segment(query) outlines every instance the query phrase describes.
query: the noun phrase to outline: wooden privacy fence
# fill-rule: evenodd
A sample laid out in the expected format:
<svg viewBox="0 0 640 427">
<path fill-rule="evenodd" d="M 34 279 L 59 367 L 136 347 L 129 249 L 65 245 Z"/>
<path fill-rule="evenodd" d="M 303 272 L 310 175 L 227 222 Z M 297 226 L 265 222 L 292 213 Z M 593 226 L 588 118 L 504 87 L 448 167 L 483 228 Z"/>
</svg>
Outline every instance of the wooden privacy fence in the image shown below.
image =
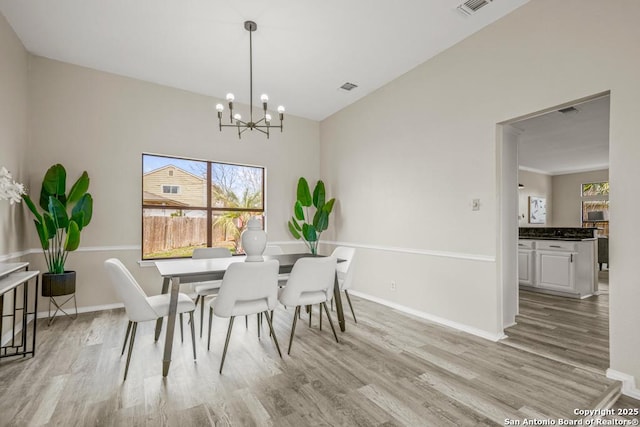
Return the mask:
<svg viewBox="0 0 640 427">
<path fill-rule="evenodd" d="M 201 246 L 206 245 L 207 227 L 207 223 L 206 218 L 195 217 L 143 216 L 143 246 L 146 253 L 151 253 L 191 246 Z M 220 230 L 214 230 L 214 241 L 216 232 Z"/>
</svg>

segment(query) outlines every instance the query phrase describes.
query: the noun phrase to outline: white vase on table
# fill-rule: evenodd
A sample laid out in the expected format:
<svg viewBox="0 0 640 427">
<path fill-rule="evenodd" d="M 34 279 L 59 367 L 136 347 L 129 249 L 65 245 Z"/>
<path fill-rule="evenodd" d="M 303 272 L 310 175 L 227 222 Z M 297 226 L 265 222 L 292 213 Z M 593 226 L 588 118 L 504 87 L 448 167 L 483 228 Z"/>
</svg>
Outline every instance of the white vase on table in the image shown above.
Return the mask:
<svg viewBox="0 0 640 427">
<path fill-rule="evenodd" d="M 245 261 L 248 262 L 260 262 L 265 260 L 262 255 L 266 247 L 267 239 L 267 234 L 262 228 L 261 222 L 258 217 L 252 216 L 247 223 L 247 228 L 242 232 L 241 237 L 242 247 L 247 257 Z"/>
</svg>

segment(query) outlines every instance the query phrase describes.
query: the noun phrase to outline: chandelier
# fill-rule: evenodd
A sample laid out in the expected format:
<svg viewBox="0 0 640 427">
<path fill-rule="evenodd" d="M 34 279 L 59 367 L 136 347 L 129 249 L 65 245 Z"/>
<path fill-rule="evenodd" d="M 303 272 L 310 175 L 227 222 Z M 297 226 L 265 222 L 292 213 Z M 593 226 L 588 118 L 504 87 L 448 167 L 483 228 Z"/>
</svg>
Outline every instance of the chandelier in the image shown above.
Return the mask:
<svg viewBox="0 0 640 427">
<path fill-rule="evenodd" d="M 249 121 L 243 121 L 241 115 L 237 113 L 233 114 L 233 102 L 235 98 L 232 93 L 228 93 L 226 97 L 229 109 L 229 124 L 222 124 L 222 114 L 225 107 L 221 104 L 217 104 L 216 108 L 219 121 L 219 128 L 221 132 L 223 127 L 232 127 L 237 128 L 239 139 L 243 133 L 248 130 L 257 130 L 263 133 L 269 138 L 269 131 L 272 129 L 279 129 L 282 133 L 283 127 L 283 121 L 285 108 L 281 106 L 276 107 L 279 115 L 279 125 L 272 124 L 272 116 L 267 112 L 268 95 L 262 94 L 260 98 L 263 109 L 263 117 L 256 121 L 253 118 L 253 83 L 252 78 L 253 74 L 252 69 L 252 34 L 257 28 L 257 24 L 252 21 L 244 21 L 244 27 L 249 33 L 250 71 L 250 98 Z"/>
</svg>

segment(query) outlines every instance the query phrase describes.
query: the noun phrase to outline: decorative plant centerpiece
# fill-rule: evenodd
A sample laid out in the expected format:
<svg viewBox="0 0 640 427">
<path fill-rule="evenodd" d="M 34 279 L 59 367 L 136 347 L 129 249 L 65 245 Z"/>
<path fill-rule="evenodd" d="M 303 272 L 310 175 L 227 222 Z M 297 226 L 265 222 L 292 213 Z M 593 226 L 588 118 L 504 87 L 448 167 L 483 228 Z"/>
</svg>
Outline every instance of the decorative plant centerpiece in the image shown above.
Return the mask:
<svg viewBox="0 0 640 427">
<path fill-rule="evenodd" d="M 35 217 L 34 221 L 48 268 L 48 273 L 43 273 L 42 290 L 43 296 L 55 296 L 71 294 L 75 292 L 75 271 L 65 271 L 65 265 L 69 252 L 76 250 L 79 246 L 81 231 L 91 222 L 93 200 L 91 194 L 87 192 L 89 185 L 89 176 L 85 170 L 66 195 L 66 170 L 62 165 L 57 164 L 50 167 L 43 178 L 39 201 L 41 213 L 28 195 L 23 195 L 24 201 Z"/>
<path fill-rule="evenodd" d="M 294 215 L 288 223 L 289 230 L 295 239 L 303 239 L 312 254 L 316 254 L 321 233 L 327 229 L 329 225 L 329 218 L 335 201 L 335 197 L 325 202 L 325 187 L 323 181 L 319 180 L 317 182 L 312 195 L 310 191 L 309 186 L 305 178 L 301 177 L 298 182 L 297 191 L 297 199 L 294 206 Z M 310 209 L 315 207 L 314 212 Z"/>
</svg>

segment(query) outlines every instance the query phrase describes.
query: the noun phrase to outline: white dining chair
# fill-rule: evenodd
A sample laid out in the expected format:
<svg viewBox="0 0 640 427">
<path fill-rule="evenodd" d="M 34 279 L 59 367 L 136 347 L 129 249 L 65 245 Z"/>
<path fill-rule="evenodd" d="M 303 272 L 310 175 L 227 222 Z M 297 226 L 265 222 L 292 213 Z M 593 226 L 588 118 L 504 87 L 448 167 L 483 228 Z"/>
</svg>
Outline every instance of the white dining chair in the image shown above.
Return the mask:
<svg viewBox="0 0 640 427">
<path fill-rule="evenodd" d="M 267 244 L 263 255 L 283 255 L 284 253 L 283 249 L 280 246 Z M 278 275 L 278 284 L 280 288 L 285 286 L 289 276 L 289 273 L 283 273 Z"/>
<path fill-rule="evenodd" d="M 170 293 L 148 297 L 138 283 L 120 260 L 113 258 L 104 262 L 105 267 L 117 294 L 124 304 L 126 313 L 129 319 L 121 354 L 123 355 L 130 334 L 130 341 L 124 375 L 124 380 L 126 380 L 138 325 L 139 322 L 156 320 L 169 314 Z M 190 320 L 194 360 L 196 359 L 195 335 L 193 320 L 193 313 L 195 309 L 195 305 L 190 297 L 183 293 L 178 293 L 177 312 L 180 316 L 181 337 L 183 338 L 183 313 L 189 312 Z"/>
<path fill-rule="evenodd" d="M 332 300 L 337 261 L 335 257 L 331 256 L 329 257 L 318 257 L 300 258 L 294 265 L 291 272 L 286 286 L 279 291 L 278 299 L 282 305 L 296 307 L 294 314 L 288 350 L 289 355 L 301 306 L 311 306 L 315 304 L 320 304 L 325 311 L 332 329 L 336 342 L 339 342 L 326 302 Z M 309 314 L 311 319 L 311 310 Z"/>
<path fill-rule="evenodd" d="M 332 255 L 338 259 L 344 259 L 345 261 L 337 263 L 336 270 L 337 278 L 339 286 L 339 289 L 345 293 L 355 324 L 357 321 L 348 290 L 352 287 L 353 273 L 352 262 L 355 255 L 355 249 L 347 247 L 336 247 L 332 253 Z"/>
<path fill-rule="evenodd" d="M 204 298 L 211 296 L 216 295 L 221 285 L 222 281 L 220 280 L 213 280 L 215 281 L 200 282 L 194 283 L 194 291 L 196 295 L 196 307 L 200 301 L 201 318 L 200 325 L 200 336 L 202 339 L 204 320 L 204 308 L 205 310 Z M 192 259 L 201 259 L 222 258 L 231 257 L 232 255 L 231 251 L 227 248 L 220 247 L 212 248 L 206 247 L 208 248 L 195 248 L 192 254 Z"/>
<path fill-rule="evenodd" d="M 222 371 L 230 338 L 234 320 L 236 316 L 247 316 L 251 314 L 263 314 L 267 319 L 272 337 L 279 355 L 282 356 L 272 323 L 272 311 L 276 308 L 278 300 L 277 294 L 278 290 L 277 283 L 279 264 L 275 259 L 261 262 L 242 262 L 231 264 L 227 269 L 223 278 L 217 297 L 208 303 L 210 309 L 208 342 L 206 349 L 210 350 L 212 324 L 213 316 L 229 319 L 228 329 L 220 366 L 220 374 Z"/>
</svg>

